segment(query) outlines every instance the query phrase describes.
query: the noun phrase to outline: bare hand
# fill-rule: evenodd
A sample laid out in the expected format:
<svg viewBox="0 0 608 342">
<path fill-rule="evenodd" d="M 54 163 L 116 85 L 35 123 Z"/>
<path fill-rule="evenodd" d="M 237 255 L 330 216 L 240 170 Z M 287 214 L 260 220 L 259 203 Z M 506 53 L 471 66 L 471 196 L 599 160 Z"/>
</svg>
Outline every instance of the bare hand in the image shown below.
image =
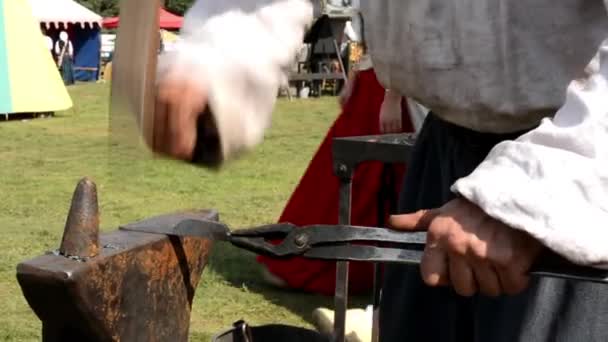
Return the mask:
<svg viewBox="0 0 608 342">
<path fill-rule="evenodd" d="M 338 101 L 342 109 L 344 108 L 346 104 L 349 100 L 352 94 L 354 88 L 354 84 L 356 81 L 356 72 L 351 78 L 350 76 L 348 80 L 346 83 L 338 96 Z"/>
<path fill-rule="evenodd" d="M 471 296 L 478 292 L 488 296 L 497 296 L 503 294 L 516 294 L 527 288 L 528 278 L 527 273 L 542 249 L 542 245 L 536 240 L 526 233 L 509 227 L 485 214 L 479 207 L 464 199 L 454 199 L 438 209 L 422 210 L 412 214 L 391 216 L 390 223 L 394 229 L 411 231 L 418 230 L 428 230 L 427 241 L 421 266 L 421 274 L 425 283 L 430 286 L 442 286 L 451 285 L 457 293 L 463 296 Z"/>
<path fill-rule="evenodd" d="M 384 134 L 393 133 L 398 133 L 402 131 L 402 113 L 401 102 L 402 96 L 387 92 L 385 95 L 384 100 L 382 104 L 380 109 L 379 124 L 380 132 Z"/>
<path fill-rule="evenodd" d="M 158 82 L 154 122 L 154 136 L 152 149 L 156 152 L 174 158 L 184 160 L 191 160 L 197 139 L 197 124 L 198 118 L 203 112 L 207 103 L 207 91 L 201 84 L 199 80 L 194 80 L 177 72 L 169 72 Z"/>
</svg>

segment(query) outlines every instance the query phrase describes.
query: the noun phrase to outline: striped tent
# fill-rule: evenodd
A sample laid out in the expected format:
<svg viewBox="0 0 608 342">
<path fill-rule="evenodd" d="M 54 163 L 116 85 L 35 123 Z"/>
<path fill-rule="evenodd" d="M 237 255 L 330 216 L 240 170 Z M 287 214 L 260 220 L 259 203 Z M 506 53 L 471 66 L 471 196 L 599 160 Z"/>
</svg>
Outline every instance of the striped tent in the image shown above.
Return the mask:
<svg viewBox="0 0 608 342">
<path fill-rule="evenodd" d="M 0 0 L 0 114 L 50 112 L 68 109 L 72 106 L 72 102 L 62 80 L 52 57 L 47 47 L 40 29 L 39 22 L 33 17 L 30 5 L 27 0 Z"/>
</svg>

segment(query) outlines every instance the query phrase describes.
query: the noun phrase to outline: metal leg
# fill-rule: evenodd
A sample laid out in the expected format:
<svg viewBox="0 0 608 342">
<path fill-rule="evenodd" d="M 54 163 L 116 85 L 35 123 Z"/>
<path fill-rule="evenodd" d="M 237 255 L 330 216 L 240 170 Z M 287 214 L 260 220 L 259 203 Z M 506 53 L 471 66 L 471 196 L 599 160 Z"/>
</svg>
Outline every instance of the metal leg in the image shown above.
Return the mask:
<svg viewBox="0 0 608 342">
<path fill-rule="evenodd" d="M 371 342 L 379 342 L 379 326 L 380 314 L 379 309 L 382 287 L 382 274 L 380 266 L 377 262 L 374 265 L 374 271 L 373 308 L 372 329 Z"/>
<path fill-rule="evenodd" d="M 394 181 L 392 165 L 385 163 L 381 174 L 381 187 L 377 197 L 378 205 L 377 209 L 378 215 L 377 223 L 378 227 L 385 227 L 386 225 L 385 218 L 386 200 L 389 199 L 389 212 L 393 213 L 394 209 L 393 204 L 394 199 L 392 195 L 394 188 Z M 382 279 L 381 264 L 375 262 L 374 267 L 373 298 L 372 299 L 373 308 L 372 327 L 371 342 L 379 342 L 379 321 L 380 317 L 379 312 L 379 308 L 382 289 Z"/>
<path fill-rule="evenodd" d="M 335 307 L 334 310 L 335 314 L 334 319 L 334 342 L 345 342 L 345 336 L 346 315 L 348 303 L 348 262 L 337 262 L 336 275 L 336 286 L 334 300 Z M 339 224 L 350 224 L 351 204 L 351 195 L 352 175 L 349 171 L 347 165 L 340 165 L 339 169 L 340 179 L 339 202 Z"/>
<path fill-rule="evenodd" d="M 336 287 L 334 299 L 335 307 L 334 334 L 335 342 L 345 342 L 345 334 L 346 316 L 348 301 L 348 262 L 337 262 L 336 277 Z"/>
<path fill-rule="evenodd" d="M 342 61 L 340 51 L 336 40 L 334 38 L 333 40 L 333 44 L 337 54 L 339 63 L 342 70 L 343 80 L 344 78 L 345 82 L 348 80 L 347 73 L 344 67 L 344 65 Z"/>
</svg>

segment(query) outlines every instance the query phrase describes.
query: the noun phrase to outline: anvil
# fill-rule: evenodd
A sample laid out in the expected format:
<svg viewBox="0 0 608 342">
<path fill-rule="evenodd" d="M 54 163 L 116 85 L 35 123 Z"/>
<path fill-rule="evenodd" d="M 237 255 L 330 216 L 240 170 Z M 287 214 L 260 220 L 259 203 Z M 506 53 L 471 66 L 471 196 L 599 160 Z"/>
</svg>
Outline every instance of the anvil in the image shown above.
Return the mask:
<svg viewBox="0 0 608 342">
<path fill-rule="evenodd" d="M 193 297 L 213 244 L 212 237 L 199 237 L 183 238 L 154 234 L 141 233 L 120 229 L 99 235 L 99 226 L 96 186 L 92 181 L 85 179 L 80 182 L 75 190 L 60 249 L 18 264 L 17 278 L 27 302 L 43 323 L 42 340 L 46 342 L 83 341 L 99 342 L 106 341 L 188 341 L 190 314 Z M 213 210 L 201 210 L 161 216 L 130 224 L 135 227 L 146 227 L 151 228 L 169 226 L 182 220 L 193 219 L 216 221 L 219 215 Z"/>
</svg>

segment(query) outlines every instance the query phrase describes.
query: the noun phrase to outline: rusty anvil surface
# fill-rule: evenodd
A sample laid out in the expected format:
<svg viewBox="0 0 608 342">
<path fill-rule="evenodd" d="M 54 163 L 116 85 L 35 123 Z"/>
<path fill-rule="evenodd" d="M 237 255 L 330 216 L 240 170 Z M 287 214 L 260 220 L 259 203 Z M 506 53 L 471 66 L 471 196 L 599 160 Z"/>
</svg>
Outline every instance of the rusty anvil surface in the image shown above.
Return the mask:
<svg viewBox="0 0 608 342">
<path fill-rule="evenodd" d="M 97 256 L 81 258 L 54 253 L 43 255 L 17 265 L 17 278 L 26 299 L 43 324 L 42 341 L 187 341 L 192 300 L 212 247 L 212 241 L 204 238 L 182 238 L 120 230 L 99 235 Z M 166 225 L 170 221 L 192 218 L 218 220 L 216 211 L 204 210 L 195 212 L 166 215 L 144 221 L 148 224 Z M 68 236 L 69 218 L 63 240 Z"/>
</svg>

